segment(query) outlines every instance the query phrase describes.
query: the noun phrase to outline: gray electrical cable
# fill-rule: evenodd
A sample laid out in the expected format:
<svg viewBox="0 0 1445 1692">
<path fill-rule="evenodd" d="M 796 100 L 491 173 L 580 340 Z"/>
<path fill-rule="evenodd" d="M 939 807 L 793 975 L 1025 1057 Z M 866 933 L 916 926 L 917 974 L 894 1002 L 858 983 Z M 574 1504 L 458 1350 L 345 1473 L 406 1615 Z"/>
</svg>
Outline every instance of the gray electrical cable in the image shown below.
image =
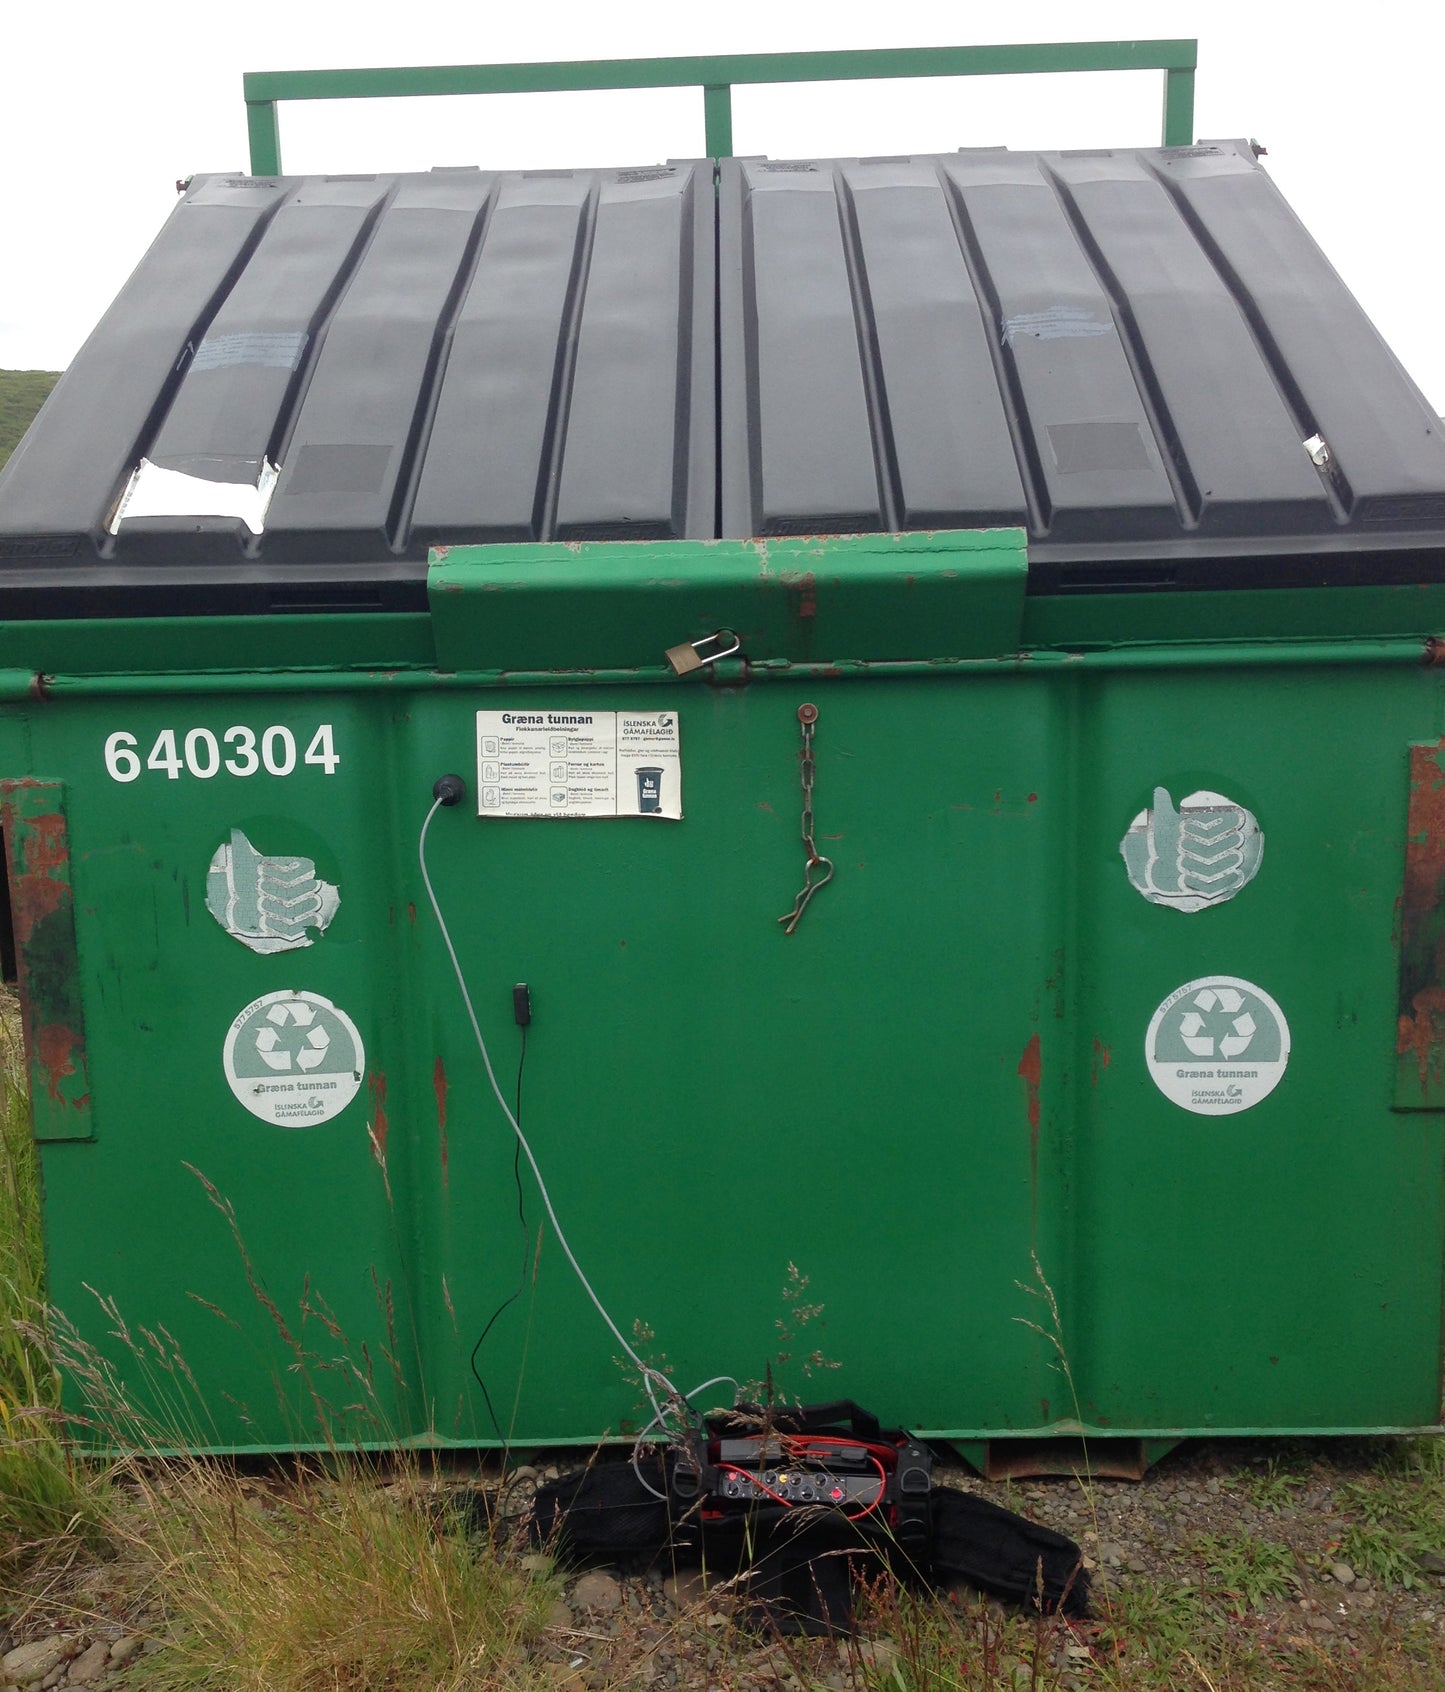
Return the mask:
<svg viewBox="0 0 1445 1692">
<path fill-rule="evenodd" d="M 644 1361 L 622 1333 L 587 1278 L 571 1248 L 557 1216 L 536 1157 L 498 1083 L 461 965 L 429 875 L 426 859 L 426 841 L 431 822 L 444 801 L 436 799 L 423 822 L 418 841 L 419 864 L 424 887 L 447 950 L 492 1091 L 531 1168 L 548 1217 L 560 1245 L 581 1286 L 626 1355 L 636 1366 L 655 1415 L 634 1442 L 631 1463 L 638 1482 L 652 1495 L 666 1503 L 667 1495 L 654 1488 L 639 1471 L 638 1457 L 643 1442 L 654 1428 L 667 1433 L 669 1418 L 675 1415 L 679 1406 L 695 1415 L 690 1401 L 707 1388 L 727 1382 L 740 1391 L 733 1376 L 714 1376 L 683 1395 L 666 1375 Z M 662 1388 L 670 1403 L 660 1406 L 653 1382 Z"/>
<path fill-rule="evenodd" d="M 650 1385 L 654 1378 L 674 1400 L 682 1396 L 668 1378 L 643 1360 L 624 1336 L 596 1293 L 571 1249 L 554 1208 L 542 1173 L 530 1145 L 498 1084 L 462 969 L 428 872 L 425 850 L 427 833 L 442 800 L 436 800 L 423 823 L 419 839 L 419 859 L 422 879 L 455 973 L 464 1003 L 492 1090 L 521 1147 L 536 1180 L 547 1214 L 563 1252 L 586 1293 L 615 1339 L 639 1370 L 654 1409 L 661 1415 Z"/>
</svg>

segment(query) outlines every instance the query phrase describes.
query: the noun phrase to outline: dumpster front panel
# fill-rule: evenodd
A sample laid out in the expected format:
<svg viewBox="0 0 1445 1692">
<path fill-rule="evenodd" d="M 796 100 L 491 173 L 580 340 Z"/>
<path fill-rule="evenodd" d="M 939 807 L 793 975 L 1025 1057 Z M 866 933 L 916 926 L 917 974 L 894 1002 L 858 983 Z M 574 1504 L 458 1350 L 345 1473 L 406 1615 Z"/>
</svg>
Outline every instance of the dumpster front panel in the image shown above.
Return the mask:
<svg viewBox="0 0 1445 1692">
<path fill-rule="evenodd" d="M 491 1091 L 416 859 L 435 777 L 462 773 L 467 802 L 433 816 L 426 860 L 505 1097 L 516 1108 L 571 1248 L 628 1341 L 686 1387 L 721 1372 L 811 1395 L 845 1392 L 921 1430 L 965 1436 L 1406 1427 L 1435 1422 L 1440 1375 L 1441 1113 L 1394 1110 L 1396 913 L 1406 865 L 1409 749 L 1440 722 L 1439 673 L 1394 662 L 1128 670 L 1101 656 L 951 672 L 756 677 L 750 685 L 521 683 L 502 677 L 238 678 L 224 706 L 198 692 L 89 693 L 59 677 L 48 701 L 7 709 L 6 745 L 66 771 L 95 1138 L 43 1147 L 53 1297 L 110 1356 L 117 1321 L 172 1336 L 204 1392 L 207 1418 L 184 1441 L 214 1448 L 285 1447 L 316 1438 L 318 1404 L 335 1408 L 348 1439 L 547 1443 L 621 1434 L 649 1417 L 629 1365 L 558 1248 L 533 1176 Z M 595 713 L 677 717 L 682 818 L 486 815 L 477 714 L 556 718 L 563 739 Z M 803 876 L 799 705 L 815 704 L 815 835 L 835 874 L 784 934 Z M 512 996 L 520 981 L 532 998 L 524 1066 Z M 365 1057 L 349 1074 L 331 1056 L 351 1028 Z M 133 1369 L 126 1381 L 144 1403 L 162 1393 Z M 311 1107 L 310 1074 L 343 1102 Z"/>
</svg>

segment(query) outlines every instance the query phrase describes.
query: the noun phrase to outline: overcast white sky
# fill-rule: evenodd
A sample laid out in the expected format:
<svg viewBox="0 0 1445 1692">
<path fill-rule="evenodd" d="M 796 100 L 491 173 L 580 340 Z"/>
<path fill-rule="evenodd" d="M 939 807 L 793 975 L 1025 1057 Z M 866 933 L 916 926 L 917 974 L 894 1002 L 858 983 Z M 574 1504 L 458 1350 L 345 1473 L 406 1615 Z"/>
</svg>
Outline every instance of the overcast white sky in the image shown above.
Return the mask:
<svg viewBox="0 0 1445 1692">
<path fill-rule="evenodd" d="M 1442 209 L 1441 78 L 1445 57 L 1445 6 L 1392 0 L 1350 9 L 1329 0 L 1096 1 L 981 8 L 908 0 L 867 8 L 742 0 L 715 9 L 647 0 L 463 8 L 427 0 L 238 7 L 163 0 L 128 5 L 52 2 L 12 9 L 2 29 L 7 95 L 0 113 L 0 155 L 7 161 L 0 260 L 0 368 L 63 368 L 169 214 L 177 176 L 247 165 L 241 75 L 249 70 L 1091 39 L 1200 37 L 1196 137 L 1256 136 L 1268 149 L 1267 168 L 1436 409 L 1445 409 L 1445 213 Z M 734 91 L 735 150 L 777 157 L 918 151 L 998 144 L 1027 148 L 1158 144 L 1163 74 L 777 87 Z M 684 90 L 647 93 L 298 104 L 282 108 L 283 163 L 288 172 L 423 169 L 437 163 L 513 167 L 628 165 L 703 152 L 701 96 Z"/>
</svg>

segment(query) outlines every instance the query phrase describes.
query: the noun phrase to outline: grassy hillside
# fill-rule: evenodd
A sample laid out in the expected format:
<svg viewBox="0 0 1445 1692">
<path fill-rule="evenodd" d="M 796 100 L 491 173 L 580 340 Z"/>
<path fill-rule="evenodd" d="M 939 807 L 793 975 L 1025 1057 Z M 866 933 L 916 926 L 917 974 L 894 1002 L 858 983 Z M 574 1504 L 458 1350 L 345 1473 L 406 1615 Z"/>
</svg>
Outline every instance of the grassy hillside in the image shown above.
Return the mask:
<svg viewBox="0 0 1445 1692">
<path fill-rule="evenodd" d="M 0 468 L 5 463 L 59 377 L 59 372 L 0 370 Z"/>
</svg>

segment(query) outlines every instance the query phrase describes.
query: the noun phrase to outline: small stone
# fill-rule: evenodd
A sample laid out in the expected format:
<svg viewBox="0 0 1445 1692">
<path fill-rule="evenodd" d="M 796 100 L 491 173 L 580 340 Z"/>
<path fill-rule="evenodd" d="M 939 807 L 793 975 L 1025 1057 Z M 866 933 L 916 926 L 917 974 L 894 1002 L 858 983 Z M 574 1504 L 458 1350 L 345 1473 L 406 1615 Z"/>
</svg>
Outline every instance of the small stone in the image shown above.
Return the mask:
<svg viewBox="0 0 1445 1692">
<path fill-rule="evenodd" d="M 59 1685 L 66 1675 L 66 1665 L 62 1663 L 52 1670 L 39 1684 L 42 1692 L 49 1692 L 53 1688 Z"/>
<path fill-rule="evenodd" d="M 1110 1567 L 1118 1567 L 1123 1563 L 1124 1553 L 1121 1547 L 1114 1543 L 1105 1541 L 1099 1544 L 1097 1556 L 1101 1564 Z"/>
<path fill-rule="evenodd" d="M 1434 1575 L 1445 1574 L 1445 1556 L 1430 1550 L 1425 1550 L 1418 1553 L 1414 1559 L 1417 1568 L 1423 1572 Z"/>
<path fill-rule="evenodd" d="M 539 1472 L 534 1466 L 527 1464 L 522 1464 L 511 1470 L 507 1477 L 507 1481 L 536 1481 Z"/>
<path fill-rule="evenodd" d="M 620 1582 L 615 1576 L 603 1571 L 592 1571 L 583 1575 L 577 1582 L 571 1594 L 571 1602 L 573 1610 L 587 1610 L 602 1614 L 609 1614 L 619 1609 L 623 1602 L 623 1590 Z"/>
<path fill-rule="evenodd" d="M 679 1609 L 688 1608 L 699 1603 L 706 1597 L 707 1581 L 702 1571 L 685 1570 L 677 1574 L 668 1576 L 663 1583 L 663 1591 L 666 1599 Z"/>
<path fill-rule="evenodd" d="M 560 1630 L 569 1630 L 573 1628 L 575 1621 L 571 1608 L 563 1601 L 559 1600 L 551 1606 L 546 1624 L 549 1629 Z"/>
<path fill-rule="evenodd" d="M 1342 1561 L 1331 1563 L 1329 1571 L 1333 1579 L 1343 1586 L 1351 1586 L 1356 1579 L 1354 1569 L 1348 1564 Z"/>
<path fill-rule="evenodd" d="M 1369 1593 L 1372 1589 L 1372 1581 L 1366 1576 L 1356 1574 L 1354 1585 L 1354 1590 L 1358 1593 L 1362 1594 Z"/>
<path fill-rule="evenodd" d="M 72 1685 L 85 1685 L 95 1680 L 105 1673 L 110 1660 L 110 1648 L 107 1642 L 97 1639 L 70 1664 L 68 1683 Z"/>
<path fill-rule="evenodd" d="M 859 1663 L 865 1667 L 878 1670 L 881 1675 L 886 1676 L 891 1673 L 899 1659 L 899 1650 L 892 1642 L 885 1639 L 862 1641 L 857 1648 Z"/>
<path fill-rule="evenodd" d="M 22 1686 L 29 1686 L 42 1681 L 70 1655 L 73 1641 L 61 1635 L 18 1646 L 4 1655 L 0 1662 L 0 1671 L 6 1681 Z"/>
<path fill-rule="evenodd" d="M 1322 1613 L 1312 1613 L 1306 1619 L 1306 1625 L 1310 1630 L 1320 1633 L 1333 1633 L 1335 1629 L 1335 1623 L 1330 1617 Z"/>
<path fill-rule="evenodd" d="M 529 1553 L 522 1556 L 519 1561 L 519 1566 L 524 1573 L 544 1575 L 550 1573 L 554 1566 L 554 1559 L 546 1553 Z"/>
<path fill-rule="evenodd" d="M 116 1641 L 110 1648 L 110 1663 L 112 1667 L 121 1665 L 129 1661 L 141 1651 L 143 1642 L 139 1635 L 127 1635 Z"/>
</svg>

